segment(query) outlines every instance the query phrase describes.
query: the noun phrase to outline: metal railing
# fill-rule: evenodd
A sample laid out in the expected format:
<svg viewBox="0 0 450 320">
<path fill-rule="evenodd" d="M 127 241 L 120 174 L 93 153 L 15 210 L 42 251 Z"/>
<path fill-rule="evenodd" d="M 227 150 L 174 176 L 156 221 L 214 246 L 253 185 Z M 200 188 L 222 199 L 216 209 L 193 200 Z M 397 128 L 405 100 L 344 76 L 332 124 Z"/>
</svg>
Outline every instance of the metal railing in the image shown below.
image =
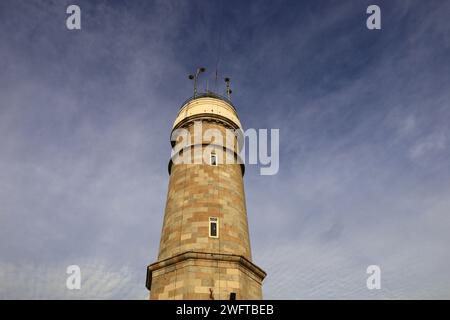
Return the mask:
<svg viewBox="0 0 450 320">
<path fill-rule="evenodd" d="M 180 108 L 180 110 L 188 103 L 193 100 L 200 98 L 209 97 L 219 99 L 224 101 L 230 105 L 236 113 L 237 113 L 236 109 L 232 102 L 227 98 L 223 96 L 210 91 L 202 93 L 197 93 L 196 95 L 189 98 L 183 102 Z"/>
</svg>

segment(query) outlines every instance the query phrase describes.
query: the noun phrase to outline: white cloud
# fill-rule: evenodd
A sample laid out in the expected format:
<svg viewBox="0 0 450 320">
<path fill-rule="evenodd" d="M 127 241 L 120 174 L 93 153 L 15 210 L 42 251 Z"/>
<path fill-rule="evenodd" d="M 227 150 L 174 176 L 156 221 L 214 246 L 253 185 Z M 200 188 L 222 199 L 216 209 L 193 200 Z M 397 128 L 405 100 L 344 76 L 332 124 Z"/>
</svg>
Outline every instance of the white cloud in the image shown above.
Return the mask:
<svg viewBox="0 0 450 320">
<path fill-rule="evenodd" d="M 430 153 L 434 153 L 445 150 L 448 146 L 448 141 L 447 136 L 442 132 L 437 133 L 433 133 L 423 138 L 420 138 L 410 149 L 410 156 L 413 160 L 430 154 Z"/>
<path fill-rule="evenodd" d="M 141 278 L 127 266 L 124 266 L 119 269 L 111 269 L 111 263 L 96 261 L 95 260 L 89 261 L 73 261 L 45 264 L 28 263 L 24 262 L 20 264 L 4 262 L 0 262 L 0 298 L 3 299 L 144 299 L 148 298 L 148 292 Z M 70 276 L 66 272 L 67 267 L 73 264 L 77 264 L 81 270 L 81 286 L 80 290 L 69 290 L 66 286 L 66 279 Z"/>
<path fill-rule="evenodd" d="M 437 56 L 448 41 L 447 7 L 431 6 L 412 27 L 395 37 L 396 32 L 382 32 L 368 42 L 360 41 L 357 28 L 347 33 L 352 24 L 356 6 L 349 4 L 321 8 L 322 22 L 318 24 L 315 10 L 302 11 L 284 19 L 284 28 L 271 22 L 273 17 L 287 13 L 253 3 L 249 20 L 247 10 L 227 9 L 228 24 L 221 68 L 233 74 L 237 107 L 244 123 L 281 128 L 281 165 L 279 174 L 272 177 L 255 176 L 250 166 L 246 169 L 246 194 L 254 261 L 269 272 L 264 288 L 266 298 L 448 298 L 449 238 L 449 192 L 448 151 L 449 110 L 448 77 Z M 167 167 L 170 128 L 180 103 L 192 90 L 185 75 L 209 57 L 203 55 L 211 49 L 209 26 L 194 4 L 176 4 L 161 0 L 145 14 L 128 6 L 122 11 L 106 4 L 85 11 L 82 33 L 68 33 L 53 26 L 61 25 L 59 4 L 52 7 L 15 1 L 10 11 L 0 10 L 0 51 L 2 58 L 0 113 L 0 298 L 146 298 L 145 266 L 156 258 L 168 182 Z M 81 292 L 65 290 L 66 266 L 79 263 L 84 275 Z M 367 264 L 381 264 L 383 290 L 369 293 L 365 286 Z M 408 4 L 399 4 L 390 14 L 403 24 L 416 14 Z M 370 43 L 373 56 L 352 58 Z M 429 46 L 432 37 L 443 40 Z M 18 26 L 13 32 L 3 24 Z M 355 73 L 341 67 L 346 64 Z M 253 35 L 246 38 L 244 30 Z"/>
</svg>

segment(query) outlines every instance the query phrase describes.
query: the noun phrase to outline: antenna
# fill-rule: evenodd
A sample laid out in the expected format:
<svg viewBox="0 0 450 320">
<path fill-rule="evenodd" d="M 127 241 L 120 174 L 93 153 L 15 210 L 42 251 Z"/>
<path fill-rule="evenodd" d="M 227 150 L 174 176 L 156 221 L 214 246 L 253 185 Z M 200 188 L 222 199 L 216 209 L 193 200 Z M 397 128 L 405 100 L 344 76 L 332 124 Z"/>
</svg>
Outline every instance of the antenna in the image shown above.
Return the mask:
<svg viewBox="0 0 450 320">
<path fill-rule="evenodd" d="M 194 80 L 194 98 L 196 97 L 197 93 L 197 81 L 199 74 L 204 72 L 207 70 L 203 67 L 198 67 L 195 74 L 188 75 L 190 76 L 187 77 L 191 80 Z"/>
<path fill-rule="evenodd" d="M 225 77 L 224 79 L 226 84 L 226 92 L 228 100 L 232 101 L 231 100 L 231 96 L 232 90 L 230 88 L 230 79 L 229 77 Z"/>
<path fill-rule="evenodd" d="M 214 91 L 217 92 L 217 86 L 218 74 L 218 70 L 216 66 L 215 74 L 214 87 Z"/>
<path fill-rule="evenodd" d="M 216 61 L 215 70 L 215 74 L 214 91 L 218 92 L 217 91 L 218 70 L 221 56 L 222 48 L 222 37 L 223 25 L 223 21 L 222 19 L 218 19 L 219 27 L 218 41 L 217 48 Z M 224 1 L 222 0 L 220 2 L 220 16 L 223 17 L 224 15 Z"/>
</svg>

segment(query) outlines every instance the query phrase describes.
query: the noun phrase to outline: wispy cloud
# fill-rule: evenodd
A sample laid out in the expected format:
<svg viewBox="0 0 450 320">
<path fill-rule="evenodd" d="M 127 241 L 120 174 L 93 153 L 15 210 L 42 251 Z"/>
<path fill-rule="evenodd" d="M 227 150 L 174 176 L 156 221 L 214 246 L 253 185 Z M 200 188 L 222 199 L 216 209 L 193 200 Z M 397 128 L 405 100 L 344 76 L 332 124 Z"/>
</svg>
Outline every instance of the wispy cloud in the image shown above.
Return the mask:
<svg viewBox="0 0 450 320">
<path fill-rule="evenodd" d="M 378 33 L 365 30 L 365 9 L 370 2 L 333 4 L 328 1 L 234 2 L 221 8 L 214 2 L 139 1 L 128 4 L 80 1 L 83 14 L 82 32 L 65 31 L 65 3 L 56 2 L 3 1 L 0 5 L 0 92 L 0 298 L 145 298 L 145 266 L 156 258 L 167 189 L 170 128 L 179 106 L 192 90 L 186 75 L 199 65 L 206 65 L 210 81 L 214 81 L 214 69 L 218 59 L 221 75 L 232 75 L 233 99 L 245 127 L 280 128 L 280 170 L 277 176 L 259 176 L 257 168 L 246 166 L 245 186 L 254 261 L 269 272 L 264 288 L 266 298 L 449 298 L 450 286 L 446 276 L 450 263 L 448 244 L 450 175 L 449 158 L 450 88 L 448 3 L 381 1 L 383 28 Z M 82 291 L 73 292 L 65 290 L 65 267 L 78 263 L 86 276 Z M 365 286 L 367 265 L 378 264 L 382 270 L 382 291 L 368 291 Z M 217 37 L 222 27 L 221 52 Z"/>
<path fill-rule="evenodd" d="M 67 267 L 72 264 L 67 261 L 66 263 L 26 264 L 0 263 L 0 298 L 7 299 L 143 299 L 148 298 L 148 293 L 139 274 L 125 266 L 119 269 L 112 269 L 110 263 L 101 262 L 97 260 L 90 260 L 79 265 L 81 272 L 81 286 L 79 290 L 69 290 L 66 286 L 66 280 L 70 275 L 66 273 Z"/>
</svg>

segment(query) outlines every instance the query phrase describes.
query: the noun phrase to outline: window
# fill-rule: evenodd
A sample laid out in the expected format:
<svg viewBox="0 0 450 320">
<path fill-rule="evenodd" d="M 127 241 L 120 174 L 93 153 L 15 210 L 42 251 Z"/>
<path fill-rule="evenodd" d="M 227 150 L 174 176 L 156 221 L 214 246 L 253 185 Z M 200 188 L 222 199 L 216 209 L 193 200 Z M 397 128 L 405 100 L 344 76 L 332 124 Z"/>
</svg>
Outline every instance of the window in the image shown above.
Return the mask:
<svg viewBox="0 0 450 320">
<path fill-rule="evenodd" d="M 214 166 L 217 166 L 217 155 L 215 153 L 211 153 L 210 158 L 210 164 Z"/>
<path fill-rule="evenodd" d="M 218 238 L 219 234 L 218 225 L 218 218 L 216 217 L 210 217 L 209 220 L 209 237 Z"/>
</svg>

